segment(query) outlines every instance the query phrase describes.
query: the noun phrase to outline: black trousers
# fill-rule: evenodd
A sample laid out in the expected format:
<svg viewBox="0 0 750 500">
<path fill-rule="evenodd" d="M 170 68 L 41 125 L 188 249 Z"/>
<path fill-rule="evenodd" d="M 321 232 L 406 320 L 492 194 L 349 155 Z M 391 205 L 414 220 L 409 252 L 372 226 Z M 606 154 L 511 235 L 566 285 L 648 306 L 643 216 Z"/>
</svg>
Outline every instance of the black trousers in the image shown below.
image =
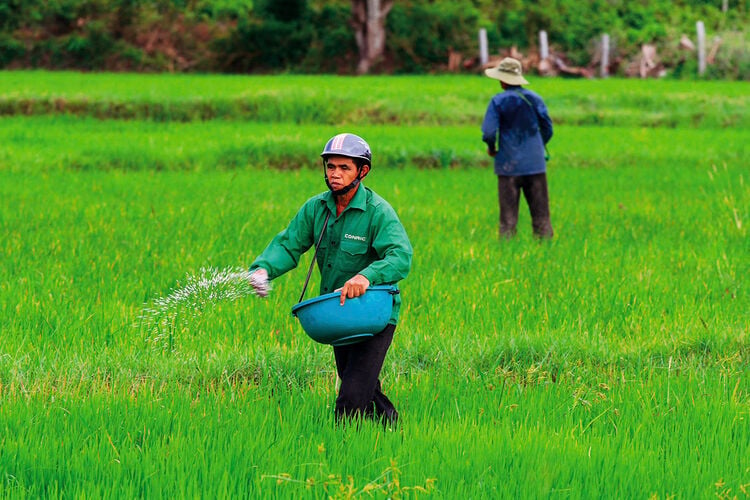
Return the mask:
<svg viewBox="0 0 750 500">
<path fill-rule="evenodd" d="M 528 205 L 532 221 L 532 228 L 535 235 L 541 238 L 551 238 L 553 234 L 550 218 L 547 181 L 545 173 L 525 176 L 498 176 L 498 196 L 500 209 L 499 226 L 500 238 L 511 238 L 516 235 L 516 229 L 519 211 L 520 194 L 523 193 Z"/>
<path fill-rule="evenodd" d="M 389 324 L 385 329 L 367 340 L 353 344 L 341 346 L 333 346 L 338 375 L 341 381 L 335 408 L 336 416 L 340 419 L 346 417 L 356 417 L 377 418 L 383 420 L 387 424 L 395 424 L 398 418 L 398 414 L 393 404 L 382 391 L 379 376 L 388 350 L 391 345 L 396 326 Z"/>
</svg>

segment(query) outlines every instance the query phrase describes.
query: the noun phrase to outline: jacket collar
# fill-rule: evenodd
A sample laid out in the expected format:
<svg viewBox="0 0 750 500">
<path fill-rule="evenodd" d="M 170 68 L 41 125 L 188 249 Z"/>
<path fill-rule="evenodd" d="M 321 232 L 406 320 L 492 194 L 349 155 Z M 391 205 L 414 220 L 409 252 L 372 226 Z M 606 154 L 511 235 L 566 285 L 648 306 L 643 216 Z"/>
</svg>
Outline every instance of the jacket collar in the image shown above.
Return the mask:
<svg viewBox="0 0 750 500">
<path fill-rule="evenodd" d="M 367 197 L 366 188 L 362 182 L 358 186 L 354 196 L 344 211 L 351 209 L 357 209 L 362 211 L 366 211 Z M 328 209 L 334 214 L 336 213 L 336 207 L 334 197 L 332 193 L 329 191 L 324 195 L 323 199 Z"/>
</svg>

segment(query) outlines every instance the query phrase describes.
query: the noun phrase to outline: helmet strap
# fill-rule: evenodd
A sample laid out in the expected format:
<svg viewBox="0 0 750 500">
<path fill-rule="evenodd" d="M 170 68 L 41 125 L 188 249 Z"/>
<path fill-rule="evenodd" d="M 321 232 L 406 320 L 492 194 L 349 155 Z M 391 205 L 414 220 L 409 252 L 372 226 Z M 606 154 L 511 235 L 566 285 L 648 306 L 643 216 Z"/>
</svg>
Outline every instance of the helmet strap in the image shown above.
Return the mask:
<svg viewBox="0 0 750 500">
<path fill-rule="evenodd" d="M 360 184 L 360 178 L 356 178 L 353 182 L 346 186 L 338 190 L 334 190 L 331 186 L 326 176 L 326 183 L 328 187 L 331 191 L 334 196 L 340 196 L 345 194 L 349 192 L 353 189 Z"/>
</svg>

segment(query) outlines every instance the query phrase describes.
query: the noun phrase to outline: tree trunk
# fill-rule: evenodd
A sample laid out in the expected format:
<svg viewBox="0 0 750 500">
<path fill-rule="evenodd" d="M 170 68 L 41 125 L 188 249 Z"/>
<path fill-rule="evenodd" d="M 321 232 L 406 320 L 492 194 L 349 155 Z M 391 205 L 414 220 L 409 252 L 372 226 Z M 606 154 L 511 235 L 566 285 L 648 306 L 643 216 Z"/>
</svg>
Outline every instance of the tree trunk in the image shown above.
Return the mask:
<svg viewBox="0 0 750 500">
<path fill-rule="evenodd" d="M 352 0 L 352 22 L 355 33 L 355 38 L 359 51 L 359 60 L 356 73 L 361 74 L 368 73 L 372 65 L 382 57 L 385 47 L 385 21 L 388 13 L 393 5 L 393 0 Z"/>
</svg>

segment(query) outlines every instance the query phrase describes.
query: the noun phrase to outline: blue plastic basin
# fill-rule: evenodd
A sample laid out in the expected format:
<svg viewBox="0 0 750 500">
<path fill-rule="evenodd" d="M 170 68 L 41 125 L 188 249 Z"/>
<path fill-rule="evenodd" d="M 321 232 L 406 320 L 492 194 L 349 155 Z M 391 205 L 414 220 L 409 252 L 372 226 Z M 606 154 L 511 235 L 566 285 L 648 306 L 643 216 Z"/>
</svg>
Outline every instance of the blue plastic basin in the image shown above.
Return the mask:
<svg viewBox="0 0 750 500">
<path fill-rule="evenodd" d="M 362 341 L 380 332 L 385 328 L 392 313 L 393 297 L 398 291 L 395 286 L 388 285 L 370 286 L 365 293 L 359 297 L 346 299 L 344 306 L 340 305 L 340 292 L 328 293 L 299 303 L 292 307 L 292 314 L 298 318 L 305 332 L 314 340 L 320 343 L 337 346 L 350 344 Z"/>
</svg>

